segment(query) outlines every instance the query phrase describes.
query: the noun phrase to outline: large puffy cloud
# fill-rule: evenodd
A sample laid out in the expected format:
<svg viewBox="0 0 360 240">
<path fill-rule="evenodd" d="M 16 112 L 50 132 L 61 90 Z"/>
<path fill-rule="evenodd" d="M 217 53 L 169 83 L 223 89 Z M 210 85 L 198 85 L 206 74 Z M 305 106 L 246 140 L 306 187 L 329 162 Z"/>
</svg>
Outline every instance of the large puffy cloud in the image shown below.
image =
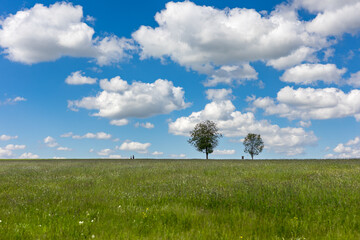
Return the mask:
<svg viewBox="0 0 360 240">
<path fill-rule="evenodd" d="M 175 3 L 171 2 L 167 3 L 165 9 L 155 15 L 155 19 L 160 26 L 154 28 L 142 25 L 132 36 L 140 45 L 142 58 L 152 57 L 161 59 L 168 57 L 183 66 L 208 74 L 210 78 L 207 85 L 214 85 L 218 83 L 229 83 L 233 79 L 241 80 L 257 78 L 257 74 L 248 63 L 260 60 L 267 61 L 276 59 L 279 61 L 268 63 L 279 68 L 284 67 L 285 63 L 281 63 L 281 58 L 289 56 L 293 64 L 297 64 L 311 56 L 315 49 L 320 49 L 328 44 L 326 39 L 316 34 L 311 34 L 306 31 L 304 22 L 298 20 L 296 12 L 288 8 L 278 8 L 269 15 L 262 15 L 252 9 L 242 9 L 238 8 L 221 10 L 205 6 L 199 6 L 189 1 Z M 234 69 L 231 71 L 224 70 L 223 65 Z"/>
<path fill-rule="evenodd" d="M 0 37 L 0 46 L 4 48 L 4 52 L 10 60 L 30 64 L 47 61 L 53 61 L 63 56 L 94 58 L 99 65 L 107 65 L 119 61 L 128 56 L 126 51 L 134 48 L 130 40 L 113 36 L 108 36 L 102 39 L 98 37 L 93 38 L 94 33 L 94 29 L 83 22 L 83 11 L 81 6 L 77 5 L 75 6 L 70 3 L 63 2 L 56 3 L 47 7 L 41 4 L 37 4 L 32 8 L 19 11 L 15 14 L 11 14 L 1 22 Z"/>
<path fill-rule="evenodd" d="M 339 36 L 345 33 L 355 34 L 359 32 L 360 28 L 360 0 L 324 0 L 320 1 L 316 0 L 295 0 L 292 5 L 296 8 L 302 8 L 306 9 L 312 13 L 317 14 L 313 20 L 306 23 L 306 28 L 308 32 L 312 32 L 320 34 L 324 36 Z"/>
<path fill-rule="evenodd" d="M 328 36 L 332 35 L 334 36 L 341 35 L 345 33 L 355 34 L 359 32 L 360 28 L 360 18 L 359 14 L 360 10 L 360 1 L 337 1 L 338 3 L 331 1 L 333 5 L 329 7 L 319 7 L 319 9 L 323 8 L 323 12 L 319 13 L 311 22 L 307 23 L 307 31 L 322 34 L 320 35 Z M 339 4 L 341 6 L 334 7 Z M 322 2 L 321 0 L 316 2 Z"/>
<path fill-rule="evenodd" d="M 72 109 L 81 108 L 98 110 L 98 112 L 92 115 L 113 119 L 111 120 L 119 120 L 133 117 L 138 118 L 144 118 L 160 114 L 165 114 L 188 107 L 190 105 L 184 101 L 184 92 L 181 87 L 175 87 L 171 81 L 159 79 L 152 83 L 133 82 L 131 85 L 119 77 L 115 77 L 109 81 L 105 79 L 100 81 L 100 86 L 103 90 L 94 97 L 85 97 L 80 100 L 73 101 L 69 101 L 69 108 Z M 122 120 L 123 121 L 112 121 L 112 125 L 125 125 L 126 121 Z"/>
<path fill-rule="evenodd" d="M 346 68 L 338 69 L 335 64 L 303 64 L 286 70 L 280 79 L 285 82 L 292 82 L 298 84 L 311 84 L 315 83 L 319 81 L 323 81 L 325 83 L 329 84 L 333 83 L 338 84 L 341 82 L 342 76 L 347 70 Z"/>
<path fill-rule="evenodd" d="M 355 87 L 360 87 L 360 72 L 352 73 L 349 78 L 344 78 L 343 75 L 347 72 L 347 68 L 337 68 L 335 64 L 302 64 L 297 66 L 296 66 L 286 70 L 280 78 L 282 81 L 305 85 L 313 85 L 321 81 L 326 84 L 349 85 Z"/>
<path fill-rule="evenodd" d="M 203 110 L 198 112 L 193 112 L 189 117 L 181 117 L 172 122 L 169 123 L 169 132 L 176 135 L 188 136 L 190 131 L 192 130 L 196 124 L 205 120 L 211 120 L 215 121 L 223 135 L 227 137 L 244 137 L 250 132 L 261 134 L 266 146 L 268 149 L 278 153 L 283 153 L 287 155 L 296 155 L 304 152 L 304 147 L 308 145 L 312 145 L 316 143 L 317 139 L 313 132 L 307 132 L 302 128 L 294 128 L 288 127 L 282 128 L 265 120 L 260 121 L 256 120 L 254 114 L 250 112 L 244 113 L 235 110 L 235 107 L 230 100 L 225 100 L 208 103 Z"/>
<path fill-rule="evenodd" d="M 339 143 L 333 150 L 334 153 L 328 154 L 324 157 L 327 158 L 359 158 L 360 156 L 360 137 L 355 137 L 355 138 L 350 140 L 346 143 Z"/>
<path fill-rule="evenodd" d="M 284 87 L 278 92 L 276 100 L 268 97 L 253 99 L 251 103 L 252 107 L 264 109 L 266 115 L 277 115 L 291 119 L 301 119 L 305 120 L 314 119 L 325 119 L 351 117 L 355 117 L 358 122 L 360 119 L 360 90 L 355 89 L 350 91 L 349 93 L 345 93 L 341 90 L 336 88 L 326 88 L 322 89 L 304 88 L 293 89 L 292 87 Z"/>
</svg>

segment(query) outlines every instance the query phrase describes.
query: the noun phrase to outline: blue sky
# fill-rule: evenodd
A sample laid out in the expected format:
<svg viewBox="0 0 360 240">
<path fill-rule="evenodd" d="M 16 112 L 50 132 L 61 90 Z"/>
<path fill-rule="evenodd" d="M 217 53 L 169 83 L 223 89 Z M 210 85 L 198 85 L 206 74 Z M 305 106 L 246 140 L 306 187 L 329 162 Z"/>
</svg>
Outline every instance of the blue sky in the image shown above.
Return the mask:
<svg viewBox="0 0 360 240">
<path fill-rule="evenodd" d="M 312 0 L 277 1 L 187 1 L 183 2 L 151 1 L 70 1 L 64 2 L 3 0 L 0 9 L 0 133 L 0 158 L 127 158 L 132 155 L 143 158 L 203 158 L 205 154 L 197 152 L 187 142 L 189 131 L 198 123 L 205 120 L 215 120 L 224 136 L 211 158 L 241 158 L 244 154 L 241 140 L 250 132 L 261 134 L 266 147 L 258 158 L 345 158 L 360 157 L 360 71 L 359 64 L 360 0 L 339 1 L 335 0 L 318 1 Z"/>
</svg>

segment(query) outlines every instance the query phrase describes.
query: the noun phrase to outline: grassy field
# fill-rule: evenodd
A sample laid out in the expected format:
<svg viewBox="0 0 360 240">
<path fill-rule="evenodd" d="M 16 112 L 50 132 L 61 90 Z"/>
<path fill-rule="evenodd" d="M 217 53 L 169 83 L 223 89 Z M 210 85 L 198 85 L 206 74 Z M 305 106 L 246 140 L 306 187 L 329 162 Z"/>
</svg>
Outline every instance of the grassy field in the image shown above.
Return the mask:
<svg viewBox="0 0 360 240">
<path fill-rule="evenodd" d="M 0 161 L 0 239 L 204 239 L 360 239 L 360 160 L 247 161 L 162 160 L 48 160 L 12 161 Z"/>
</svg>

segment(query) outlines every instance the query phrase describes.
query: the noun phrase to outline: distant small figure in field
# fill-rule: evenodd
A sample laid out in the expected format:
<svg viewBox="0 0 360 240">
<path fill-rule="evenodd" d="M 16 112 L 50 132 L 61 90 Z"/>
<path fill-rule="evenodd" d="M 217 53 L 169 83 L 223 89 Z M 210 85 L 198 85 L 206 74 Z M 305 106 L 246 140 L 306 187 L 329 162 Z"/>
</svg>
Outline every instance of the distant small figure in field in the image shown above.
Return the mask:
<svg viewBox="0 0 360 240">
<path fill-rule="evenodd" d="M 134 155 L 133 154 L 132 159 L 135 159 Z"/>
<path fill-rule="evenodd" d="M 254 155 L 257 155 L 263 151 L 264 145 L 263 141 L 261 138 L 260 134 L 257 134 L 249 133 L 244 140 L 243 145 L 244 143 L 245 148 L 244 151 L 245 153 L 249 153 L 251 155 L 252 161 Z"/>
<path fill-rule="evenodd" d="M 191 138 L 187 141 L 191 144 L 198 150 L 196 151 L 205 152 L 206 154 L 206 159 L 208 159 L 208 154 L 213 152 L 213 150 L 218 144 L 218 139 L 223 136 L 220 134 L 215 122 L 207 120 L 207 121 L 202 122 L 197 124 L 194 129 L 190 132 L 190 136 Z"/>
</svg>

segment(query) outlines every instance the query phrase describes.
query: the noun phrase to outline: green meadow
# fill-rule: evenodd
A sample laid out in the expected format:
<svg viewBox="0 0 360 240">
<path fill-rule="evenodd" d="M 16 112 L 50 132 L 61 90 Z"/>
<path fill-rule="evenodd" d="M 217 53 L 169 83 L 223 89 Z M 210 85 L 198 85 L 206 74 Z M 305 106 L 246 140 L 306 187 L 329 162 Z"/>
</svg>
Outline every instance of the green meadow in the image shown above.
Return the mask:
<svg viewBox="0 0 360 240">
<path fill-rule="evenodd" d="M 360 160 L 271 160 L 239 161 L 171 160 L 1 160 L 0 168 L 0 239 L 204 239 L 343 239 L 360 239 Z"/>
</svg>

